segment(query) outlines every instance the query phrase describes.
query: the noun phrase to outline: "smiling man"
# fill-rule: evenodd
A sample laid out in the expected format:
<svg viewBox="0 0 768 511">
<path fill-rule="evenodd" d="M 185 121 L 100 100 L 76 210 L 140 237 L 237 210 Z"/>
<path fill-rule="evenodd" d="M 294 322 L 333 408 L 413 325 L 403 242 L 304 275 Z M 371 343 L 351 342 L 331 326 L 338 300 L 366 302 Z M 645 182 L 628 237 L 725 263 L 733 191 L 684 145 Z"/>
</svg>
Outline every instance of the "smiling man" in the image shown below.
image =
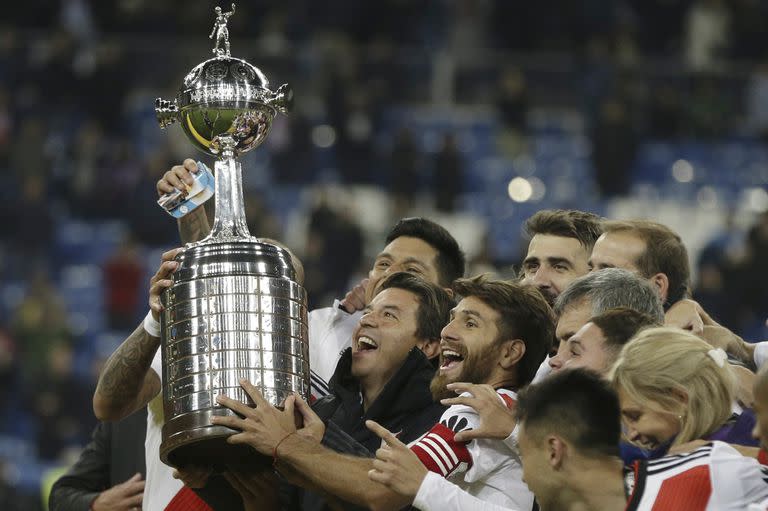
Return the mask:
<svg viewBox="0 0 768 511">
<path fill-rule="evenodd" d="M 574 210 L 541 210 L 526 220 L 525 229 L 530 239 L 527 253 L 522 265 L 522 283 L 537 286 L 551 306 L 557 297 L 575 279 L 589 271 L 588 260 L 595 242 L 601 234 L 600 217 L 591 213 Z"/>
<path fill-rule="evenodd" d="M 460 381 L 488 385 L 496 390 L 496 399 L 512 408 L 516 400 L 515 392 L 531 381 L 552 340 L 554 323 L 552 312 L 539 292 L 534 288 L 501 281 L 489 281 L 478 277 L 458 280 L 453 289 L 463 298 L 451 314 L 451 322 L 442 330 L 440 366 L 431 386 L 436 400 L 453 394 L 445 385 Z M 499 440 L 481 439 L 464 442 L 456 440 L 455 435 L 479 426 L 479 417 L 471 407 L 454 404 L 443 414 L 438 424 L 411 446 L 410 450 L 428 470 L 415 471 L 406 477 L 408 453 L 401 453 L 401 457 L 379 457 L 379 462 L 371 477 L 407 498 L 419 509 L 461 509 L 445 496 L 462 490 L 473 496 L 495 505 L 523 510 L 531 509 L 534 498 L 522 480 L 520 457 Z M 386 442 L 388 433 L 377 430 Z"/>
<path fill-rule="evenodd" d="M 566 361 L 559 364 L 562 368 L 582 368 L 591 370 L 602 375 L 606 375 L 613 364 L 617 359 L 622 347 L 636 334 L 642 329 L 662 325 L 659 321 L 647 314 L 625 307 L 620 307 L 612 309 L 593 317 L 589 321 L 567 340 L 563 348 L 563 353 L 557 355 Z"/>
<path fill-rule="evenodd" d="M 663 224 L 644 220 L 629 220 L 625 221 L 607 221 L 602 224 L 603 232 L 594 245 L 589 261 L 589 271 L 610 268 L 620 268 L 632 271 L 647 279 L 657 287 L 666 308 L 687 297 L 690 293 L 690 268 L 687 250 L 679 235 Z"/>
</svg>

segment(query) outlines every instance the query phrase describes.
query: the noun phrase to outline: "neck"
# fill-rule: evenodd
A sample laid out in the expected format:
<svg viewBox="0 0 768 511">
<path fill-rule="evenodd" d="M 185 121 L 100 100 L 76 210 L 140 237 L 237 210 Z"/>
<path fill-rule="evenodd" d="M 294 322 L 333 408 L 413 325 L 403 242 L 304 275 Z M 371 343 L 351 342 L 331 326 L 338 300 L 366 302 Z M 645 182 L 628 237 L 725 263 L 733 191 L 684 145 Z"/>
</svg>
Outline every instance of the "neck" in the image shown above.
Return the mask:
<svg viewBox="0 0 768 511">
<path fill-rule="evenodd" d="M 496 368 L 483 383 L 491 386 L 495 389 L 504 389 L 517 390 L 518 388 L 516 383 L 517 379 L 517 375 L 508 371 L 500 370 Z"/>
<path fill-rule="evenodd" d="M 622 462 L 618 459 L 601 459 L 583 463 L 568 476 L 570 483 L 561 492 L 559 500 L 560 504 L 555 511 L 622 511 L 626 508 L 627 498 L 625 494 Z"/>
<path fill-rule="evenodd" d="M 363 402 L 363 408 L 366 412 L 369 408 L 381 394 L 386 385 L 394 374 L 394 370 L 387 374 L 379 375 L 372 375 L 360 379 L 360 385 Z"/>
</svg>

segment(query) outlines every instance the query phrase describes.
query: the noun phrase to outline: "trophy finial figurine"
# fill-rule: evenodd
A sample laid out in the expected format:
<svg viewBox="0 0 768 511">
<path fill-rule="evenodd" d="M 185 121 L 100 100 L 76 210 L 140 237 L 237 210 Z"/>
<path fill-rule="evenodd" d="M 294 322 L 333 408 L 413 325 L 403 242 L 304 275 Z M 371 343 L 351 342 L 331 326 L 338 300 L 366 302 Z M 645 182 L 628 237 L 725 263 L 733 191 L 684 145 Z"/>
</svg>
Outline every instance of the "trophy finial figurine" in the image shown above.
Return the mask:
<svg viewBox="0 0 768 511">
<path fill-rule="evenodd" d="M 223 13 L 221 7 L 217 6 L 215 8 L 216 18 L 213 29 L 208 39 L 215 39 L 215 45 L 212 51 L 215 56 L 230 56 L 230 45 L 227 25 L 229 17 L 231 17 L 235 12 L 235 5 L 233 2 L 231 5 L 232 11 Z M 224 45 L 224 49 L 219 48 L 223 40 Z"/>
</svg>

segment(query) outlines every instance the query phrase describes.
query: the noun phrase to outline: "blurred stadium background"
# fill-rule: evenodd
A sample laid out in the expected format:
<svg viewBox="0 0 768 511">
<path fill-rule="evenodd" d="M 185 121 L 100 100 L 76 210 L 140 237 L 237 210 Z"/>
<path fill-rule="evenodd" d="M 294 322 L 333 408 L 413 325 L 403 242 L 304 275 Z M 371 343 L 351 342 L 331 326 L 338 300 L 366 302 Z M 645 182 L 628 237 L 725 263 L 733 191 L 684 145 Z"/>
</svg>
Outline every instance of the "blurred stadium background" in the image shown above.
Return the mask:
<svg viewBox="0 0 768 511">
<path fill-rule="evenodd" d="M 581 208 L 613 218 L 644 217 L 661 221 L 679 232 L 689 248 L 695 279 L 695 297 L 722 322 L 750 339 L 767 338 L 764 321 L 768 310 L 768 91 L 768 2 L 761 0 L 543 0 L 533 2 L 492 0 L 254 1 L 240 3 L 229 25 L 233 53 L 261 68 L 275 86 L 288 81 L 295 89 L 296 109 L 290 116 L 277 118 L 266 144 L 243 159 L 247 209 L 252 232 L 284 240 L 304 259 L 312 305 L 326 305 L 364 275 L 390 224 L 403 215 L 429 215 L 454 232 L 469 254 L 473 270 L 512 275 L 525 247 L 520 225 L 531 213 L 544 208 Z M 214 2 L 30 0 L 3 4 L 0 20 L 0 453 L 0 503 L 5 511 L 40 509 L 46 482 L 84 445 L 95 422 L 90 399 L 100 365 L 146 312 L 146 287 L 163 250 L 179 245 L 175 222 L 155 205 L 155 183 L 168 168 L 187 157 L 199 158 L 178 128 L 161 133 L 153 112 L 154 97 L 172 98 L 186 71 L 210 55 Z"/>
</svg>

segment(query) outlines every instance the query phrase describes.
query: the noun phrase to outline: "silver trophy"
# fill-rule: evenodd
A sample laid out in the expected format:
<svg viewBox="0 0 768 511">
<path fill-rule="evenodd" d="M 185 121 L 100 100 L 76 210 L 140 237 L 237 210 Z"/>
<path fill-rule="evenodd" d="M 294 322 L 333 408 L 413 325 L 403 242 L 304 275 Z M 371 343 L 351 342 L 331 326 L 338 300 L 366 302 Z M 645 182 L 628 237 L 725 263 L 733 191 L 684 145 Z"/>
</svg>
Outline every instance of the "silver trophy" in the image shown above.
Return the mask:
<svg viewBox="0 0 768 511">
<path fill-rule="evenodd" d="M 231 57 L 226 23 L 234 11 L 224 13 L 216 6 L 216 19 L 211 39 L 215 39 L 214 57 L 196 66 L 186 75 L 174 101 L 156 100 L 157 119 L 162 129 L 178 121 L 195 147 L 215 157 L 215 218 L 210 235 L 201 241 L 187 245 L 177 259 L 180 264 L 173 276 L 173 285 L 162 294 L 161 332 L 163 367 L 164 424 L 160 458 L 169 465 L 180 466 L 191 464 L 211 466 L 257 462 L 252 450 L 225 443 L 234 430 L 209 424 L 212 416 L 235 413 L 215 403 L 219 393 L 253 405 L 238 383 L 244 377 L 259 387 L 266 399 L 277 407 L 292 391 L 308 399 L 309 373 L 306 292 L 297 280 L 289 252 L 275 245 L 252 238 L 246 225 L 241 178 L 241 166 L 234 158 L 261 145 L 277 112 L 288 112 L 293 94 L 286 84 L 273 93 L 262 71 L 243 60 Z"/>
</svg>

